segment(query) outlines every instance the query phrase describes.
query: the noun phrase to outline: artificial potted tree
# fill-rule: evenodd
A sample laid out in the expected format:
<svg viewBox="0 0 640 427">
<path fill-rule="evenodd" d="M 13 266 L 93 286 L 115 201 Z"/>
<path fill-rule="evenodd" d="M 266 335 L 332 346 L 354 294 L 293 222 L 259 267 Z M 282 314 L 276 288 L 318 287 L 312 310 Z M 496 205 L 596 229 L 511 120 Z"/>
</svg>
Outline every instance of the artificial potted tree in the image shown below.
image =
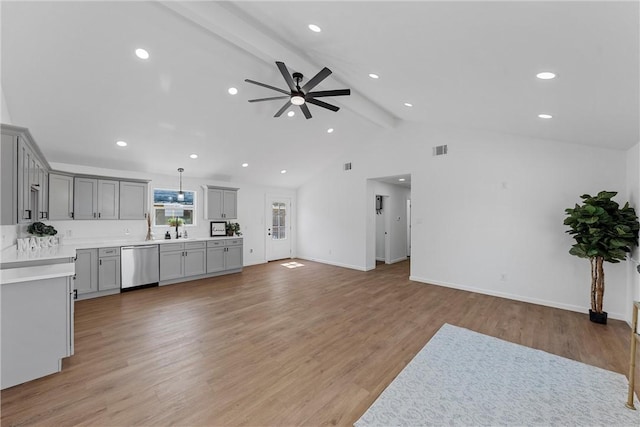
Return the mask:
<svg viewBox="0 0 640 427">
<path fill-rule="evenodd" d="M 603 262 L 617 263 L 624 260 L 633 247 L 638 245 L 638 232 L 640 227 L 635 210 L 629 206 L 628 201 L 622 208 L 612 199 L 618 192 L 602 191 L 595 196 L 585 194 L 579 197 L 583 200 L 582 205 L 576 204 L 574 208 L 565 209 L 567 216 L 563 223 L 571 228 L 565 232 L 572 234 L 576 242 L 570 249 L 569 253 L 582 258 L 589 258 L 591 265 L 591 299 L 590 320 L 597 323 L 606 324 L 608 314 L 602 310 L 605 286 Z"/>
</svg>

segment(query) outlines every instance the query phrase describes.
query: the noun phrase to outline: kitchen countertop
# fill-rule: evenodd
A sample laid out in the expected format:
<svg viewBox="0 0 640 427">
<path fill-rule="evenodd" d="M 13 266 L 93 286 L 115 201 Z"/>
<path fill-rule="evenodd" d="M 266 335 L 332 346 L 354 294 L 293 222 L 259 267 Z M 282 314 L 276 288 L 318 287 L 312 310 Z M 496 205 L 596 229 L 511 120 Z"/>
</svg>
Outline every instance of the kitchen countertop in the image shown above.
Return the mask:
<svg viewBox="0 0 640 427">
<path fill-rule="evenodd" d="M 77 249 L 86 249 L 140 245 L 178 243 L 183 243 L 214 240 L 243 239 L 241 236 L 220 236 L 216 237 L 201 237 L 174 239 L 158 239 L 147 241 L 142 239 L 138 240 L 126 239 L 116 240 L 86 239 L 75 241 L 69 241 L 63 240 L 63 244 L 56 246 L 21 252 L 17 251 L 16 245 L 3 250 L 0 254 L 0 263 L 4 264 L 25 262 L 28 261 L 42 261 L 67 258 L 75 258 Z"/>
<path fill-rule="evenodd" d="M 75 263 L 65 263 L 63 264 L 57 264 L 31 267 L 15 268 L 0 270 L 0 282 L 2 285 L 16 283 L 39 280 L 62 277 L 69 276 L 73 276 L 75 273 Z"/>
</svg>

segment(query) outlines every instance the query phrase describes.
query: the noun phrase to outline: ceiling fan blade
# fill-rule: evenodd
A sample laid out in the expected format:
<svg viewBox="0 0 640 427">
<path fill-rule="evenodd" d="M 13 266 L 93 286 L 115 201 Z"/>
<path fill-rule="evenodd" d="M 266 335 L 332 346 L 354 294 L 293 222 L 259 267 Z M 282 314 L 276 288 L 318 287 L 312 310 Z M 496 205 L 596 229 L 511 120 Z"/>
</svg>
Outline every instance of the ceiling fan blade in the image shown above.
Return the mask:
<svg viewBox="0 0 640 427">
<path fill-rule="evenodd" d="M 325 67 L 304 85 L 301 89 L 303 93 L 307 93 L 332 73 L 332 71 L 326 67 Z"/>
<path fill-rule="evenodd" d="M 312 116 L 308 107 L 305 102 L 305 104 L 300 105 L 300 109 L 301 109 L 306 119 L 310 119 Z"/>
<path fill-rule="evenodd" d="M 309 99 L 305 102 L 309 103 L 328 109 L 335 112 L 339 110 L 339 107 L 335 106 L 319 100 L 313 99 Z"/>
<path fill-rule="evenodd" d="M 297 89 L 294 83 L 291 75 L 288 70 L 286 66 L 283 62 L 276 61 L 276 64 L 281 73 L 290 89 L 293 92 L 297 91 Z"/>
<path fill-rule="evenodd" d="M 288 102 L 284 104 L 284 105 L 274 116 L 274 117 L 278 117 L 282 115 L 282 113 L 283 113 L 288 109 L 290 105 L 292 105 L 290 101 L 286 101 Z"/>
<path fill-rule="evenodd" d="M 252 99 L 247 101 L 250 102 L 252 103 L 255 102 L 268 101 L 273 100 L 284 99 L 289 98 L 288 94 L 287 96 L 280 96 L 257 99 Z"/>
<path fill-rule="evenodd" d="M 247 79 L 245 79 L 245 82 L 251 83 L 257 85 L 274 90 L 284 94 L 290 95 L 290 92 L 283 90 L 279 88 L 262 83 L 253 80 Z"/>
<path fill-rule="evenodd" d="M 311 92 L 307 93 L 306 97 L 313 98 L 323 97 L 330 96 L 339 96 L 350 95 L 350 89 L 341 89 L 337 90 L 333 90 L 321 91 Z"/>
</svg>

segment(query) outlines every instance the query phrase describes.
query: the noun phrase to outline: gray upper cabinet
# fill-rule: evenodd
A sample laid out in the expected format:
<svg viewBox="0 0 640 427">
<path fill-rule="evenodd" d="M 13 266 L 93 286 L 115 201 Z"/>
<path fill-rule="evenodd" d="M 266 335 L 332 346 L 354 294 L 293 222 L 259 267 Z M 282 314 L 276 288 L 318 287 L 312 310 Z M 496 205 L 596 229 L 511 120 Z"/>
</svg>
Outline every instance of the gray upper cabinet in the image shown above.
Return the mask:
<svg viewBox="0 0 640 427">
<path fill-rule="evenodd" d="M 3 124 L 1 127 L 2 137 L 0 152 L 1 164 L 1 185 L 2 209 L 0 213 L 0 224 L 7 225 L 32 222 L 48 218 L 48 199 L 47 194 L 48 184 L 47 175 L 49 171 L 49 166 L 26 128 Z"/>
<path fill-rule="evenodd" d="M 73 213 L 74 187 L 74 180 L 73 176 L 56 173 L 49 173 L 49 220 L 66 220 L 73 219 L 74 215 Z"/>
<path fill-rule="evenodd" d="M 228 220 L 237 218 L 237 188 L 232 188 L 216 187 L 206 186 L 206 205 L 205 219 L 214 220 Z"/>
<path fill-rule="evenodd" d="M 74 181 L 74 219 L 118 219 L 119 213 L 119 181 L 113 180 L 106 180 L 80 177 L 76 177 Z"/>
<path fill-rule="evenodd" d="M 145 219 L 147 215 L 148 207 L 148 184 L 143 182 L 134 182 L 120 181 L 120 200 L 119 205 L 120 207 L 119 218 L 124 220 Z"/>
<path fill-rule="evenodd" d="M 120 181 L 108 180 L 98 180 L 98 219 L 119 219 L 119 205 L 120 197 L 119 193 L 120 185 Z"/>
<path fill-rule="evenodd" d="M 73 200 L 74 208 L 73 210 L 75 219 L 97 219 L 98 184 L 96 179 L 79 177 L 74 178 L 74 195 Z"/>
</svg>

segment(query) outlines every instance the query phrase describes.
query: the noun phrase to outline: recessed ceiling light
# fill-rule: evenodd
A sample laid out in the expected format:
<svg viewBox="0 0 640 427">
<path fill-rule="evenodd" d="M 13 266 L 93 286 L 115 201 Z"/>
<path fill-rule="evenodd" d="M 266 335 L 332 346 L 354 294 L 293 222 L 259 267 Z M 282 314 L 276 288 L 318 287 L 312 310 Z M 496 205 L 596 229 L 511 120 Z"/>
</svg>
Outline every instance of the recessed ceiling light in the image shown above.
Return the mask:
<svg viewBox="0 0 640 427">
<path fill-rule="evenodd" d="M 552 79 L 556 77 L 556 74 L 551 72 L 541 72 L 536 75 L 537 78 L 545 80 Z"/>
<path fill-rule="evenodd" d="M 327 128 L 327 133 L 333 133 L 334 131 L 334 129 L 333 128 L 329 128 L 328 130 Z"/>
<path fill-rule="evenodd" d="M 321 28 L 316 25 L 312 24 L 309 24 L 308 27 L 311 31 L 318 33 L 321 32 Z"/>
<path fill-rule="evenodd" d="M 405 180 L 405 178 L 399 178 L 400 183 L 401 182 L 404 182 Z"/>
<path fill-rule="evenodd" d="M 150 55 L 149 55 L 148 51 L 142 48 L 139 48 L 135 50 L 135 52 L 136 56 L 141 59 L 148 59 Z"/>
<path fill-rule="evenodd" d="M 248 167 L 250 165 L 247 163 L 243 163 L 241 166 L 244 168 Z"/>
<path fill-rule="evenodd" d="M 238 93 L 238 89 L 234 87 L 230 87 L 228 90 L 228 93 L 232 95 L 236 95 Z"/>
<path fill-rule="evenodd" d="M 117 141 L 116 144 L 121 147 L 124 147 L 128 145 L 128 143 L 124 141 L 120 140 L 121 141 Z"/>
<path fill-rule="evenodd" d="M 413 107 L 413 104 L 406 102 L 405 101 L 404 106 L 409 107 Z"/>
<path fill-rule="evenodd" d="M 544 119 L 551 119 L 553 116 L 549 114 L 539 114 L 538 117 Z"/>
<path fill-rule="evenodd" d="M 370 78 L 374 79 L 378 79 L 379 77 L 380 76 L 374 73 L 370 73 L 369 76 Z"/>
<path fill-rule="evenodd" d="M 198 157 L 198 155 L 196 154 L 190 154 L 189 158 L 190 157 L 192 159 L 197 159 Z"/>
<path fill-rule="evenodd" d="M 279 172 L 282 174 L 288 173 L 287 172 L 287 170 L 284 169 Z"/>
<path fill-rule="evenodd" d="M 295 113 L 294 111 L 290 111 L 287 113 L 288 117 L 292 117 L 296 114 Z"/>
</svg>

